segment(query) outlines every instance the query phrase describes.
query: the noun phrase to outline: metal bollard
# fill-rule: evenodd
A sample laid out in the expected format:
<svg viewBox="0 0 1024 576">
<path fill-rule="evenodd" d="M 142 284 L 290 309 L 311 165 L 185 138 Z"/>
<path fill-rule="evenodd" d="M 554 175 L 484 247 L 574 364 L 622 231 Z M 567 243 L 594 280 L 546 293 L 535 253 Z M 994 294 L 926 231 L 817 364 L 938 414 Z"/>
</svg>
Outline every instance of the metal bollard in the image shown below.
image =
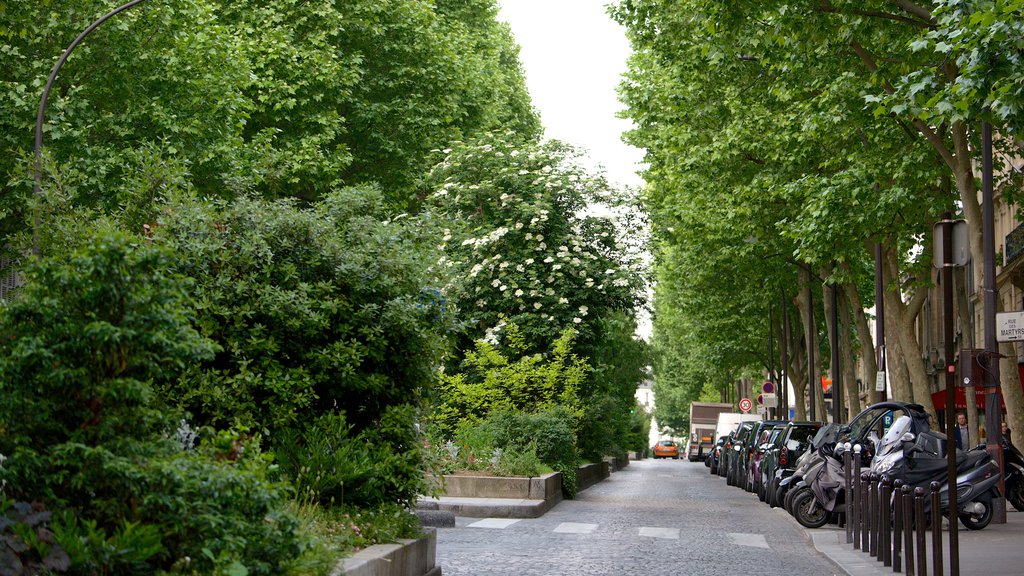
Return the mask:
<svg viewBox="0 0 1024 576">
<path fill-rule="evenodd" d="M 880 503 L 881 526 L 880 533 L 881 537 L 880 546 L 883 565 L 888 567 L 892 565 L 892 548 L 891 541 L 892 537 L 891 520 L 892 508 L 891 504 L 892 486 L 892 480 L 887 474 L 882 476 Z"/>
<path fill-rule="evenodd" d="M 852 460 L 851 444 L 848 442 L 844 444 L 843 462 L 844 480 L 844 492 L 846 500 L 845 525 L 846 539 L 846 543 L 849 544 L 853 542 L 853 528 L 854 524 L 852 503 L 853 499 Z"/>
<path fill-rule="evenodd" d="M 866 553 L 869 552 L 869 531 L 870 523 L 869 512 L 870 508 L 868 495 L 870 483 L 870 472 L 865 471 L 860 475 L 861 482 L 859 513 L 861 529 L 861 550 Z"/>
<path fill-rule="evenodd" d="M 910 486 L 904 485 L 901 490 L 903 503 L 904 550 L 905 572 L 908 576 L 912 576 L 915 574 L 914 557 L 914 543 L 913 534 L 914 512 L 914 500 L 912 490 Z"/>
<path fill-rule="evenodd" d="M 894 481 L 893 486 L 895 496 L 893 499 L 893 523 L 892 546 L 892 567 L 894 572 L 900 572 L 902 568 L 901 558 L 901 554 L 903 526 L 903 504 L 902 493 L 903 481 L 899 479 Z"/>
<path fill-rule="evenodd" d="M 932 541 L 932 556 L 933 576 L 943 576 L 943 567 L 942 522 L 940 494 L 939 493 L 941 486 L 939 482 L 935 481 L 930 484 L 931 494 Z"/>
<path fill-rule="evenodd" d="M 869 515 L 870 529 L 869 553 L 876 558 L 880 558 L 879 549 L 879 505 L 879 476 L 876 472 L 870 475 L 869 498 L 870 502 Z"/>
<path fill-rule="evenodd" d="M 861 454 L 862 448 L 859 443 L 853 447 L 854 452 L 852 477 L 853 479 L 853 497 L 850 505 L 852 509 L 853 541 L 855 549 L 861 549 L 861 544 L 862 540 L 861 535 L 861 526 L 863 522 L 861 511 L 861 502 L 863 498 L 861 491 Z"/>
<path fill-rule="evenodd" d="M 926 498 L 926 490 L 922 487 L 917 487 L 914 492 L 915 494 L 915 518 L 917 557 L 917 563 L 918 574 L 927 575 L 926 523 L 925 522 L 924 507 Z"/>
</svg>

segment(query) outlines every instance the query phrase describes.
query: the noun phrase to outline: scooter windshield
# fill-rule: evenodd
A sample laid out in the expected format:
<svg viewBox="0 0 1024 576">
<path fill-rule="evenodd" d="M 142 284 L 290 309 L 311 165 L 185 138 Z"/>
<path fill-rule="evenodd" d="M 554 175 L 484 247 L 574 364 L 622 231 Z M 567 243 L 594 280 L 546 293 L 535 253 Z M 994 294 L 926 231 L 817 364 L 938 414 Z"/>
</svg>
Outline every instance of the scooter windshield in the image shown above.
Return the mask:
<svg viewBox="0 0 1024 576">
<path fill-rule="evenodd" d="M 902 449 L 902 443 L 904 435 L 911 430 L 912 421 L 910 417 L 905 415 L 897 418 L 890 427 L 882 439 L 880 445 L 876 458 L 882 458 L 887 455 Z"/>
</svg>

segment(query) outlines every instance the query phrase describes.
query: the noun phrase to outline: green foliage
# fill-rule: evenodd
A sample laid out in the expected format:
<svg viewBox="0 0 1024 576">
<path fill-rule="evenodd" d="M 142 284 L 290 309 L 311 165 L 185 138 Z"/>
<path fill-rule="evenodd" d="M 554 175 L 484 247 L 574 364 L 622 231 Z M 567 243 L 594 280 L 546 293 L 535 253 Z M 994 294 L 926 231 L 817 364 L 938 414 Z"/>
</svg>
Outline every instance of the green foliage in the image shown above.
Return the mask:
<svg viewBox="0 0 1024 576">
<path fill-rule="evenodd" d="M 265 462 L 254 445 L 230 458 L 213 459 L 224 450 L 213 441 L 196 453 L 182 451 L 182 445 L 169 439 L 177 415 L 154 389 L 167 385 L 191 364 L 212 357 L 216 347 L 193 330 L 187 310 L 189 281 L 174 271 L 169 251 L 148 241 L 131 238 L 103 223 L 83 227 L 71 253 L 29 264 L 25 285 L 0 313 L 2 396 L 0 403 L 0 453 L 5 456 L 0 472 L 5 497 L 43 503 L 56 512 L 50 530 L 72 560 L 72 573 L 119 571 L 148 574 L 177 565 L 186 557 L 206 574 L 235 565 L 253 574 L 271 574 L 300 551 L 293 520 L 281 511 L 287 491 L 265 479 Z"/>
<path fill-rule="evenodd" d="M 231 196 L 252 191 L 268 197 L 300 197 L 313 200 L 341 184 L 384 183 L 391 203 L 403 206 L 415 203 L 414 185 L 433 161 L 429 152 L 461 137 L 506 126 L 531 134 L 539 133 L 539 122 L 530 102 L 518 61 L 518 51 L 507 25 L 497 22 L 493 0 L 479 0 L 461 9 L 410 0 L 382 3 L 372 0 L 325 3 L 202 0 L 188 3 L 154 2 L 121 13 L 92 32 L 68 59 L 52 89 L 44 128 L 47 157 L 44 189 L 60 178 L 61 167 L 72 163 L 76 169 L 66 188 L 75 205 L 110 212 L 143 196 L 160 196 L 171 181 L 150 177 L 155 149 L 160 162 L 180 166 L 184 183 L 208 196 Z M 97 0 L 73 3 L 4 3 L 0 32 L 0 180 L 0 233 L 21 231 L 30 219 L 32 127 L 45 81 L 61 53 L 78 34 L 112 7 Z"/>
<path fill-rule="evenodd" d="M 170 271 L 172 259 L 166 250 L 134 240 L 101 223 L 82 245 L 64 258 L 27 263 L 26 284 L 12 301 L 6 303 L 0 315 L 0 382 L 0 418 L 4 433 L 0 435 L 0 453 L 11 456 L 5 467 L 15 497 L 49 499 L 52 485 L 44 479 L 54 454 L 68 446 L 110 446 L 113 451 L 132 450 L 135 440 L 155 436 L 170 426 L 170 415 L 154 393 L 153 384 L 170 380 L 192 362 L 211 357 L 214 347 L 191 327 L 186 306 L 188 281 Z"/>
<path fill-rule="evenodd" d="M 298 499 L 303 502 L 313 502 L 325 506 L 346 505 L 369 509 L 397 501 L 410 507 L 424 490 L 423 463 L 416 435 L 412 427 L 414 412 L 411 406 L 394 406 L 387 409 L 376 427 L 355 432 L 343 414 L 322 414 L 308 426 L 286 430 L 277 435 L 275 453 L 281 471 L 296 489 Z"/>
<path fill-rule="evenodd" d="M 585 380 L 590 367 L 572 352 L 575 334 L 571 329 L 564 331 L 547 355 L 525 353 L 525 345 L 515 324 L 508 324 L 505 328 L 510 348 L 520 354 L 518 358 L 506 356 L 493 345 L 479 340 L 475 351 L 466 353 L 464 372 L 453 374 L 441 374 L 437 386 L 437 403 L 430 419 L 440 437 L 451 438 L 460 427 L 470 427 L 496 413 L 515 410 L 535 411 L 562 405 L 577 418 L 580 410 L 580 386 Z"/>
<path fill-rule="evenodd" d="M 589 352 L 592 343 L 600 340 L 599 320 L 612 311 L 632 311 L 642 300 L 643 273 L 641 224 L 626 195 L 611 189 L 602 174 L 591 174 L 579 164 L 579 152 L 557 142 L 540 143 L 514 135 L 492 133 L 445 150 L 446 158 L 432 170 L 428 180 L 432 193 L 426 204 L 453 225 L 445 237 L 446 291 L 454 303 L 472 322 L 459 347 L 465 351 L 504 321 L 518 325 L 531 350 L 543 350 L 558 337 L 565 326 L 572 326 L 579 331 L 580 346 Z M 617 209 L 600 216 L 585 212 L 584 208 L 595 203 Z"/>
<path fill-rule="evenodd" d="M 306 210 L 284 201 L 270 202 L 246 199 L 212 205 L 184 199 L 170 206 L 156 231 L 156 241 L 172 247 L 179 256 L 174 268 L 194 279 L 195 319 L 201 333 L 223 349 L 215 358 L 192 367 L 183 378 L 169 385 L 164 391 L 192 414 L 198 424 L 223 427 L 235 424 L 273 432 L 291 427 L 325 412 L 343 412 L 356 433 L 377 426 L 388 406 L 415 404 L 432 380 L 452 320 L 441 295 L 429 288 L 427 271 L 434 260 L 429 224 L 409 218 L 387 219 L 380 193 L 373 189 L 341 189 Z"/>
</svg>

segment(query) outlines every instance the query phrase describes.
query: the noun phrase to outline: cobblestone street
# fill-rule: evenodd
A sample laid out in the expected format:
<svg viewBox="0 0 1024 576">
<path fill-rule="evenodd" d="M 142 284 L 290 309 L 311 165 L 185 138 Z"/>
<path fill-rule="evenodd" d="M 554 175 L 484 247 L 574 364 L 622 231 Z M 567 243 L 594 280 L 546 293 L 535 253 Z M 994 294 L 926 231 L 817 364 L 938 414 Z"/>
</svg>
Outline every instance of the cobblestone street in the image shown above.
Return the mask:
<svg viewBox="0 0 1024 576">
<path fill-rule="evenodd" d="M 829 575 L 845 573 L 814 549 L 801 527 L 783 511 L 770 509 L 757 501 L 756 496 L 725 485 L 724 479 L 710 475 L 702 463 L 670 460 L 636 462 L 580 494 L 576 501 L 563 501 L 539 519 L 496 519 L 458 518 L 456 527 L 438 530 L 437 561 L 446 576 L 678 575 L 727 576 L 756 573 L 760 576 Z"/>
</svg>

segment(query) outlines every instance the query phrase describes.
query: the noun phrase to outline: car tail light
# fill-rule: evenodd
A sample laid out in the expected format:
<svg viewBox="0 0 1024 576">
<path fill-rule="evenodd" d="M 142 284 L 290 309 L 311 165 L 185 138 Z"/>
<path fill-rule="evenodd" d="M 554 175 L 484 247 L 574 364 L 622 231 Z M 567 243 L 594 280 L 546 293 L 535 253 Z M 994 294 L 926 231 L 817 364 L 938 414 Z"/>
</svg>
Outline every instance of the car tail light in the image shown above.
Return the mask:
<svg viewBox="0 0 1024 576">
<path fill-rule="evenodd" d="M 788 449 L 784 447 L 780 451 L 780 457 L 779 459 L 780 465 L 784 466 L 788 465 Z"/>
</svg>

